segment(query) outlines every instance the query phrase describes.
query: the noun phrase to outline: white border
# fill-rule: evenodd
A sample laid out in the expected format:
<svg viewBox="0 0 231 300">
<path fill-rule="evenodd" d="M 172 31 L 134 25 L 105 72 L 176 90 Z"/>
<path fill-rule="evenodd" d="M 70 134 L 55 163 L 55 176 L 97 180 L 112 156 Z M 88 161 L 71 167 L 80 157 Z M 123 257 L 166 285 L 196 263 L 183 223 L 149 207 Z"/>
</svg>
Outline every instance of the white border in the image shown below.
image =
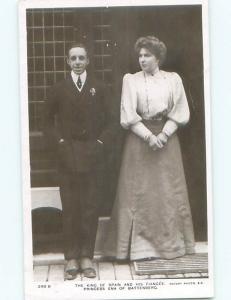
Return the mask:
<svg viewBox="0 0 231 300">
<path fill-rule="evenodd" d="M 210 83 L 210 72 L 209 63 L 210 59 L 209 46 L 209 31 L 208 8 L 208 4 L 205 0 L 204 6 L 202 6 L 202 25 L 203 47 L 203 51 L 204 73 L 204 96 L 205 118 L 205 128 L 206 150 L 206 172 L 207 194 L 207 212 L 208 234 L 208 256 L 209 276 L 211 276 L 211 290 L 214 295 L 214 262 L 213 264 L 214 257 L 213 248 L 214 250 L 213 239 L 213 211 L 212 174 L 212 143 L 211 138 L 212 134 L 211 113 L 211 106 Z"/>
<path fill-rule="evenodd" d="M 19 11 L 20 17 L 19 22 L 20 52 L 21 112 L 22 144 L 22 166 L 23 194 L 24 238 L 24 266 L 25 270 L 24 274 L 25 282 L 26 299 L 30 300 L 53 299 L 59 300 L 83 299 L 121 299 L 188 298 L 201 298 L 212 297 L 214 293 L 213 288 L 213 242 L 212 193 L 212 177 L 211 154 L 211 109 L 210 105 L 209 68 L 209 52 L 208 29 L 208 4 L 206 0 L 197 1 L 193 0 L 138 0 L 128 1 L 124 0 L 110 0 L 106 1 L 92 0 L 85 1 L 83 0 L 21 0 L 19 4 Z M 91 292 L 87 292 L 75 286 L 77 282 L 51 283 L 51 288 L 47 289 L 38 289 L 38 282 L 34 283 L 33 278 L 32 234 L 31 217 L 31 200 L 30 177 L 29 138 L 28 100 L 27 83 L 27 58 L 26 35 L 26 8 L 43 8 L 88 7 L 144 6 L 153 5 L 195 5 L 197 4 L 202 5 L 203 35 L 204 83 L 205 122 L 206 128 L 206 155 L 207 195 L 208 236 L 209 248 L 209 279 L 189 279 L 195 284 L 184 286 L 184 283 L 190 281 L 187 279 L 174 279 L 174 283 L 181 282 L 180 286 L 170 284 L 173 280 L 169 279 L 157 280 L 152 280 L 150 282 L 164 284 L 156 290 L 123 290 L 100 292 L 95 291 Z M 100 281 L 95 282 L 98 286 L 105 284 L 107 287 L 111 281 Z M 135 284 L 135 280 L 125 282 Z M 124 284 L 124 281 L 116 281 L 116 283 Z M 197 285 L 198 280 L 204 284 Z M 85 286 L 89 282 L 81 282 Z"/>
<path fill-rule="evenodd" d="M 31 288 L 31 282 L 33 278 L 33 268 L 32 231 L 31 208 L 31 196 L 30 192 L 31 188 L 30 181 L 30 158 L 29 135 L 29 125 L 28 102 L 28 88 L 27 79 L 28 81 L 27 72 L 27 49 L 26 14 L 26 9 L 22 8 L 22 6 L 20 3 L 19 9 L 20 13 L 19 24 L 19 40 L 20 52 L 20 86 L 21 108 L 21 131 L 22 145 L 21 149 L 22 161 L 22 184 L 23 182 L 22 190 L 23 202 L 24 236 L 24 278 L 25 292 Z"/>
<path fill-rule="evenodd" d="M 168 5 L 189 5 L 204 4 L 208 1 L 204 0 L 123 0 L 86 0 L 88 1 L 82 0 L 21 0 L 20 5 L 26 8 L 49 8 L 84 7 L 102 7 L 133 6 L 140 6 L 159 5 L 163 6 Z"/>
</svg>

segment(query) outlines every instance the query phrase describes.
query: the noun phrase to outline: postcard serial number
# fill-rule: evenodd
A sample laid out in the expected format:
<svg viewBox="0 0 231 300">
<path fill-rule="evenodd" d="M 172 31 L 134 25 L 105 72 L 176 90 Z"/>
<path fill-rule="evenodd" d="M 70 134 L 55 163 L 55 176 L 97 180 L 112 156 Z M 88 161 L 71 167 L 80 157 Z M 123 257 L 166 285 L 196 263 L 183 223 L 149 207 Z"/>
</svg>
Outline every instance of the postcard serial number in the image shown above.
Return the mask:
<svg viewBox="0 0 231 300">
<path fill-rule="evenodd" d="M 40 284 L 36 287 L 41 288 L 51 288 L 51 285 L 45 284 Z"/>
</svg>

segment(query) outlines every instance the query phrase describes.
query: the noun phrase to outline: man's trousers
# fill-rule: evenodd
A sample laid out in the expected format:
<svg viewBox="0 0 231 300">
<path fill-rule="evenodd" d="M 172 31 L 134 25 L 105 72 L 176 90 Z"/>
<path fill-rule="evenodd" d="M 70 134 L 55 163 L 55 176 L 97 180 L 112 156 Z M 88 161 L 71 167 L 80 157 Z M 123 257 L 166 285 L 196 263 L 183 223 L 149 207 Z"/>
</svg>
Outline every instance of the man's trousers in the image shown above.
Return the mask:
<svg viewBox="0 0 231 300">
<path fill-rule="evenodd" d="M 63 217 L 64 252 L 65 259 L 69 260 L 72 259 L 77 259 L 83 257 L 93 258 L 98 221 L 100 201 L 99 190 L 99 176 L 94 172 L 79 173 L 60 173 L 60 193 L 62 205 Z"/>
</svg>

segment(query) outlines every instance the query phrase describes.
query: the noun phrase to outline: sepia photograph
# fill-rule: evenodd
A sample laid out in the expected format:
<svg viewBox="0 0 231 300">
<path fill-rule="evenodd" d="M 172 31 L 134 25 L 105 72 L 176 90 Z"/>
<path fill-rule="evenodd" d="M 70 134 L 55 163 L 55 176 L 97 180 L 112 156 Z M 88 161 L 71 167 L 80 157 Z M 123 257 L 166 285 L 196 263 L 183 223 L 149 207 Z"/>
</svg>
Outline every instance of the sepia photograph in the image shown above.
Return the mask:
<svg viewBox="0 0 231 300">
<path fill-rule="evenodd" d="M 20 61 L 23 185 L 25 294 L 27 300 L 60 299 L 127 299 L 200 298 L 213 296 L 213 263 L 210 120 L 209 65 L 207 1 L 86 1 L 28 1 L 20 1 L 19 10 L 20 40 Z"/>
</svg>

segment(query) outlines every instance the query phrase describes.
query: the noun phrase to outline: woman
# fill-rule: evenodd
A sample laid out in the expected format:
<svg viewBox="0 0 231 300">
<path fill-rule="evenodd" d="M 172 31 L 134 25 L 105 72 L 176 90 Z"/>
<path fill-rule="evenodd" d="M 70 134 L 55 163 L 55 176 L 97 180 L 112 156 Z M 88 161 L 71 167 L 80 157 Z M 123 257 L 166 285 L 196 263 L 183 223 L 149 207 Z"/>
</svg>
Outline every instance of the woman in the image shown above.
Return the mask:
<svg viewBox="0 0 231 300">
<path fill-rule="evenodd" d="M 121 124 L 128 132 L 125 144 L 116 198 L 110 223 L 109 231 L 105 245 L 105 254 L 120 259 L 128 259 L 132 260 L 145 259 L 152 257 L 170 259 L 194 253 L 194 239 L 193 228 L 179 142 L 176 134 L 178 127 L 186 124 L 189 120 L 189 109 L 182 81 L 178 74 L 163 71 L 159 69 L 166 56 L 166 46 L 154 36 L 140 37 L 135 44 L 135 50 L 139 56 L 141 71 L 134 74 L 126 74 L 123 79 L 121 103 Z"/>
</svg>

